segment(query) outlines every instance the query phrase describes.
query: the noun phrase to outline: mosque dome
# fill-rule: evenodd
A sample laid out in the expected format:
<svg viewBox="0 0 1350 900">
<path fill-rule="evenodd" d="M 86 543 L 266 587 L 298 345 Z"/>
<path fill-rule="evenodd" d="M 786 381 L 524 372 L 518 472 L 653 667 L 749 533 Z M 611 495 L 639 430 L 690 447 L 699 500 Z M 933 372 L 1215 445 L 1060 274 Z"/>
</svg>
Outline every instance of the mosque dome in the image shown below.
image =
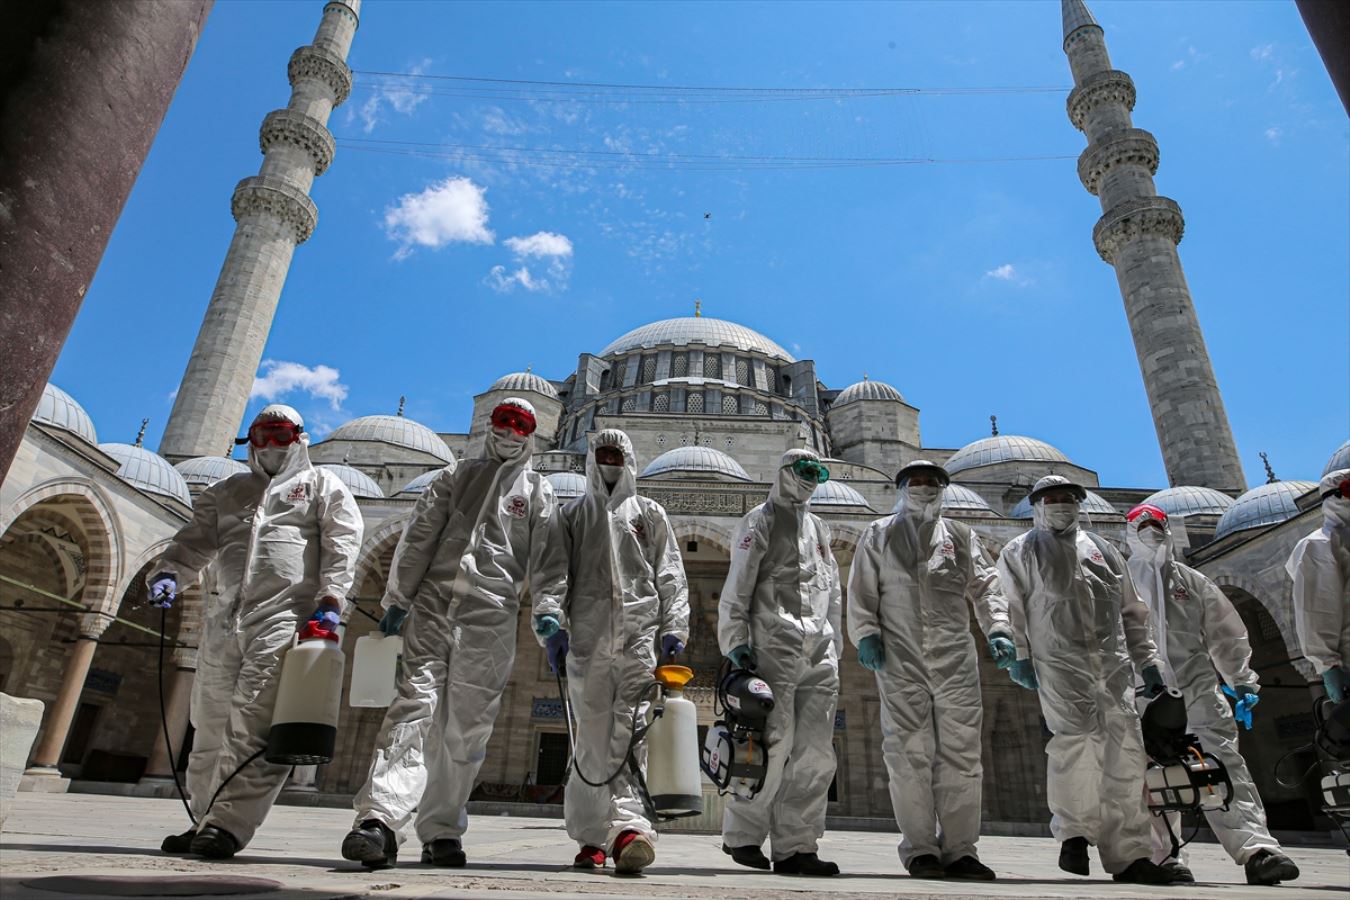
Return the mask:
<svg viewBox="0 0 1350 900">
<path fill-rule="evenodd" d="M 778 344 L 761 334 L 744 326 L 724 320 L 698 316 L 676 318 L 658 321 L 633 329 L 612 342 L 601 351 L 599 356 L 606 357 L 634 350 L 672 344 L 678 346 L 698 344 L 714 347 L 727 347 L 745 351 L 755 351 L 786 362 L 795 362 L 794 357 Z"/>
<path fill-rule="evenodd" d="M 1090 490 L 1086 490 L 1086 496 L 1080 505 L 1081 511 L 1090 517 L 1094 517 L 1106 515 L 1123 516 L 1115 507 L 1098 494 Z M 1018 502 L 1009 513 L 1009 517 L 1015 519 L 1031 519 L 1035 516 L 1029 496 Z"/>
<path fill-rule="evenodd" d="M 832 406 L 836 407 L 859 400 L 886 400 L 904 402 L 904 398 L 899 391 L 890 385 L 882 382 L 865 379 L 843 389 L 833 401 Z"/>
<path fill-rule="evenodd" d="M 209 486 L 220 480 L 251 470 L 247 464 L 233 459 L 222 457 L 198 457 L 179 462 L 174 466 L 189 485 Z"/>
<path fill-rule="evenodd" d="M 173 498 L 191 507 L 191 494 L 187 483 L 181 473 L 162 457 L 142 447 L 120 443 L 106 443 L 98 446 L 100 450 L 119 462 L 119 467 L 116 473 L 118 477 L 140 490 Z"/>
<path fill-rule="evenodd" d="M 650 462 L 641 473 L 641 478 L 658 478 L 688 476 L 721 476 L 740 481 L 751 481 L 750 476 L 738 462 L 727 454 L 713 448 L 701 446 L 681 446 L 665 452 Z"/>
<path fill-rule="evenodd" d="M 552 487 L 556 497 L 560 500 L 569 500 L 583 495 L 586 490 L 586 479 L 583 475 L 573 472 L 555 472 L 546 476 Z"/>
<path fill-rule="evenodd" d="M 1072 463 L 1067 456 L 1051 445 L 1033 438 L 1011 435 L 997 435 L 978 440 L 963 447 L 950 457 L 943 466 L 951 474 L 970 469 L 1006 462 Z"/>
<path fill-rule="evenodd" d="M 1317 487 L 1316 481 L 1277 481 L 1258 486 L 1239 496 L 1223 514 L 1217 525 L 1214 536 L 1215 541 L 1237 532 L 1282 522 L 1298 514 L 1296 502 L 1298 497 Z"/>
<path fill-rule="evenodd" d="M 1322 477 L 1338 469 L 1350 468 L 1350 441 L 1349 439 L 1336 450 L 1328 461 L 1322 473 Z"/>
<path fill-rule="evenodd" d="M 421 494 L 429 485 L 444 469 L 437 468 L 423 473 L 414 478 L 400 489 L 395 496 L 407 494 Z"/>
<path fill-rule="evenodd" d="M 831 480 L 817 486 L 809 500 L 812 507 L 859 507 L 867 509 L 871 509 L 864 497 L 852 487 L 839 481 Z"/>
<path fill-rule="evenodd" d="M 443 440 L 432 430 L 408 418 L 391 415 L 371 415 L 358 418 L 341 425 L 328 436 L 324 443 L 339 441 L 377 441 L 425 453 L 448 463 L 453 460 L 453 456 Z"/>
<path fill-rule="evenodd" d="M 1222 516 L 1234 503 L 1233 498 L 1212 488 L 1193 486 L 1178 486 L 1158 491 L 1141 502 L 1158 507 L 1170 516 L 1186 517 L 1191 515 L 1214 516 Z"/>
<path fill-rule="evenodd" d="M 326 469 L 336 474 L 356 498 L 384 498 L 384 493 L 375 481 L 359 470 L 347 465 L 330 463 L 320 463 L 315 467 Z"/>
<path fill-rule="evenodd" d="M 97 445 L 97 436 L 91 419 L 81 405 L 69 394 L 49 383 L 44 389 L 32 420 L 66 431 L 92 445 Z"/>
<path fill-rule="evenodd" d="M 964 486 L 953 483 L 948 485 L 944 490 L 941 511 L 950 513 L 979 514 L 996 514 L 995 510 L 976 492 Z"/>
<path fill-rule="evenodd" d="M 508 391 L 514 393 L 533 392 L 552 399 L 559 399 L 559 394 L 552 384 L 547 380 L 531 372 L 518 372 L 504 375 L 491 385 L 490 391 Z"/>
</svg>

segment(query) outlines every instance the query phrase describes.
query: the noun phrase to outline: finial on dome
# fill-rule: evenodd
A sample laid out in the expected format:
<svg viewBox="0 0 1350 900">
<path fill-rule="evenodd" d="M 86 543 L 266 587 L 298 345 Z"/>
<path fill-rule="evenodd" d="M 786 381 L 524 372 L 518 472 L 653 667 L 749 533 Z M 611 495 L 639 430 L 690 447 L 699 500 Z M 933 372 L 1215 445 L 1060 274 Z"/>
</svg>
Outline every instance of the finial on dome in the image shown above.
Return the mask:
<svg viewBox="0 0 1350 900">
<path fill-rule="evenodd" d="M 991 429 L 992 436 L 998 436 L 999 432 L 998 430 L 997 415 L 990 415 Z"/>
<path fill-rule="evenodd" d="M 399 403 L 396 415 L 399 417 L 403 417 L 406 403 L 406 395 L 400 395 Z"/>
<path fill-rule="evenodd" d="M 1262 450 L 1259 455 L 1263 462 L 1267 477 L 1267 483 L 1269 484 L 1278 482 L 1279 480 L 1272 468 L 1267 453 Z"/>
<path fill-rule="evenodd" d="M 528 375 L 532 373 L 532 364 L 527 364 L 525 371 Z"/>
<path fill-rule="evenodd" d="M 701 317 L 701 299 L 696 298 L 695 304 L 695 308 L 694 317 Z"/>
<path fill-rule="evenodd" d="M 869 376 L 867 372 L 863 372 L 863 381 L 866 382 L 869 380 Z"/>
<path fill-rule="evenodd" d="M 134 447 L 142 447 L 148 424 L 150 418 L 143 418 L 141 422 L 140 428 L 134 443 Z"/>
</svg>

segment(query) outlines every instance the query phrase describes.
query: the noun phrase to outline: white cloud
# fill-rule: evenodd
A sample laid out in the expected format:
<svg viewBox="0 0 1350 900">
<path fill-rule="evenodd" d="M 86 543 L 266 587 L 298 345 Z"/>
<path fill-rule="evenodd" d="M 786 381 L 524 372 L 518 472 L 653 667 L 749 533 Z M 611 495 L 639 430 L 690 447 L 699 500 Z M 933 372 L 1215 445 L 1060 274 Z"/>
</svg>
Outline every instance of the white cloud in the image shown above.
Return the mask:
<svg viewBox="0 0 1350 900">
<path fill-rule="evenodd" d="M 543 231 L 529 236 L 508 238 L 503 242 L 518 258 L 541 257 L 567 258 L 573 255 L 573 243 L 564 235 Z"/>
<path fill-rule="evenodd" d="M 533 276 L 527 267 L 523 266 L 507 275 L 506 266 L 498 265 L 492 268 L 485 280 L 489 287 L 500 293 L 510 293 L 518 286 L 529 292 L 547 291 L 550 287 L 549 281 Z"/>
<path fill-rule="evenodd" d="M 513 253 L 519 267 L 509 273 L 504 265 L 494 266 L 485 278 L 485 283 L 494 290 L 503 293 L 510 293 L 518 287 L 530 292 L 541 292 L 566 289 L 570 274 L 570 263 L 574 249 L 571 240 L 564 235 L 541 230 L 533 235 L 509 237 L 503 242 Z M 547 264 L 546 278 L 531 271 L 528 263 L 533 259 Z"/>
<path fill-rule="evenodd" d="M 1171 66 L 1171 71 L 1178 71 L 1184 68 L 1186 64 L 1184 60 L 1176 60 Z"/>
<path fill-rule="evenodd" d="M 1251 49 L 1250 54 L 1252 58 L 1259 61 L 1270 59 L 1274 51 L 1274 44 L 1265 44 Z"/>
<path fill-rule="evenodd" d="M 1002 281 L 1020 287 L 1024 287 L 1033 283 L 1032 279 L 1017 269 L 1013 263 L 1006 263 L 985 272 L 983 278 L 989 280 Z"/>
<path fill-rule="evenodd" d="M 401 244 L 395 258 L 402 259 L 410 255 L 414 247 L 438 248 L 453 242 L 492 244 L 496 238 L 487 226 L 489 210 L 484 189 L 468 178 L 455 176 L 432 185 L 419 193 L 402 195 L 397 203 L 386 209 L 384 223 L 389 238 Z"/>
<path fill-rule="evenodd" d="M 415 90 L 416 82 L 411 79 L 386 78 L 376 82 L 368 99 L 356 111 L 349 111 L 348 118 L 349 122 L 354 115 L 359 114 L 363 122 L 363 131 L 370 134 L 381 121 L 380 113 L 382 108 L 387 107 L 398 113 L 409 116 L 428 98 L 429 94 Z M 412 75 L 422 75 L 433 63 L 429 58 L 409 68 L 408 72 Z"/>
<path fill-rule="evenodd" d="M 1282 129 L 1278 126 L 1271 126 L 1264 130 L 1264 136 L 1272 143 L 1278 144 L 1280 139 L 1283 135 Z"/>
<path fill-rule="evenodd" d="M 250 399 L 260 398 L 272 402 L 298 391 L 316 398 L 327 400 L 333 410 L 339 410 L 348 395 L 348 387 L 340 381 L 340 373 L 337 369 L 321 364 L 311 368 L 300 363 L 268 359 L 262 362 L 259 374 L 255 377 L 250 394 Z"/>
</svg>

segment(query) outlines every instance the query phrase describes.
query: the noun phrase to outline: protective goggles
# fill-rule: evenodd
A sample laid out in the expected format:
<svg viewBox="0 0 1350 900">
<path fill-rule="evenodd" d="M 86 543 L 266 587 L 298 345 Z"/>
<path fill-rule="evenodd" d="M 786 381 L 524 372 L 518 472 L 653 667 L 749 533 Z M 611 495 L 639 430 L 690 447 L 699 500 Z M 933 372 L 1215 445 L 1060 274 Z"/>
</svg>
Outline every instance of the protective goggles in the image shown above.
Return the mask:
<svg viewBox="0 0 1350 900">
<path fill-rule="evenodd" d="M 789 468 L 799 477 L 807 481 L 812 481 L 818 483 L 826 483 L 829 478 L 829 471 L 827 467 L 816 461 L 809 459 L 800 459 L 790 464 Z"/>
<path fill-rule="evenodd" d="M 623 449 L 615 446 L 600 446 L 595 449 L 595 458 L 597 463 L 603 465 L 623 465 L 625 460 Z"/>
<path fill-rule="evenodd" d="M 522 437 L 531 435 L 536 429 L 536 420 L 529 412 L 516 406 L 503 405 L 498 407 L 492 412 L 490 421 L 493 427 L 508 429 Z"/>
<path fill-rule="evenodd" d="M 255 423 L 251 426 L 246 437 L 235 440 L 236 445 L 250 444 L 258 449 L 271 445 L 284 447 L 299 441 L 303 431 L 301 427 L 292 423 L 283 421 Z"/>
<path fill-rule="evenodd" d="M 1167 514 L 1159 508 L 1149 505 L 1141 505 L 1131 510 L 1127 515 L 1127 521 L 1137 530 L 1146 525 L 1152 525 L 1165 530 L 1167 523 Z"/>
</svg>

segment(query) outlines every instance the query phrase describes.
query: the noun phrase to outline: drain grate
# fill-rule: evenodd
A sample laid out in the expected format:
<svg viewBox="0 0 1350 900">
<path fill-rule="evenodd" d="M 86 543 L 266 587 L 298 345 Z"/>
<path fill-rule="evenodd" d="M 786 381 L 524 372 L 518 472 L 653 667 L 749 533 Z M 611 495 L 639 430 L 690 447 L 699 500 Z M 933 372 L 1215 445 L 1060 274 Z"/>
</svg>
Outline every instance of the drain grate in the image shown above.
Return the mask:
<svg viewBox="0 0 1350 900">
<path fill-rule="evenodd" d="M 271 879 L 243 876 L 203 876 L 193 875 L 159 876 L 93 875 L 89 876 L 55 876 L 26 879 L 21 883 L 30 888 L 58 893 L 87 896 L 130 897 L 198 897 L 247 895 L 275 892 L 282 888 L 281 883 Z"/>
</svg>

